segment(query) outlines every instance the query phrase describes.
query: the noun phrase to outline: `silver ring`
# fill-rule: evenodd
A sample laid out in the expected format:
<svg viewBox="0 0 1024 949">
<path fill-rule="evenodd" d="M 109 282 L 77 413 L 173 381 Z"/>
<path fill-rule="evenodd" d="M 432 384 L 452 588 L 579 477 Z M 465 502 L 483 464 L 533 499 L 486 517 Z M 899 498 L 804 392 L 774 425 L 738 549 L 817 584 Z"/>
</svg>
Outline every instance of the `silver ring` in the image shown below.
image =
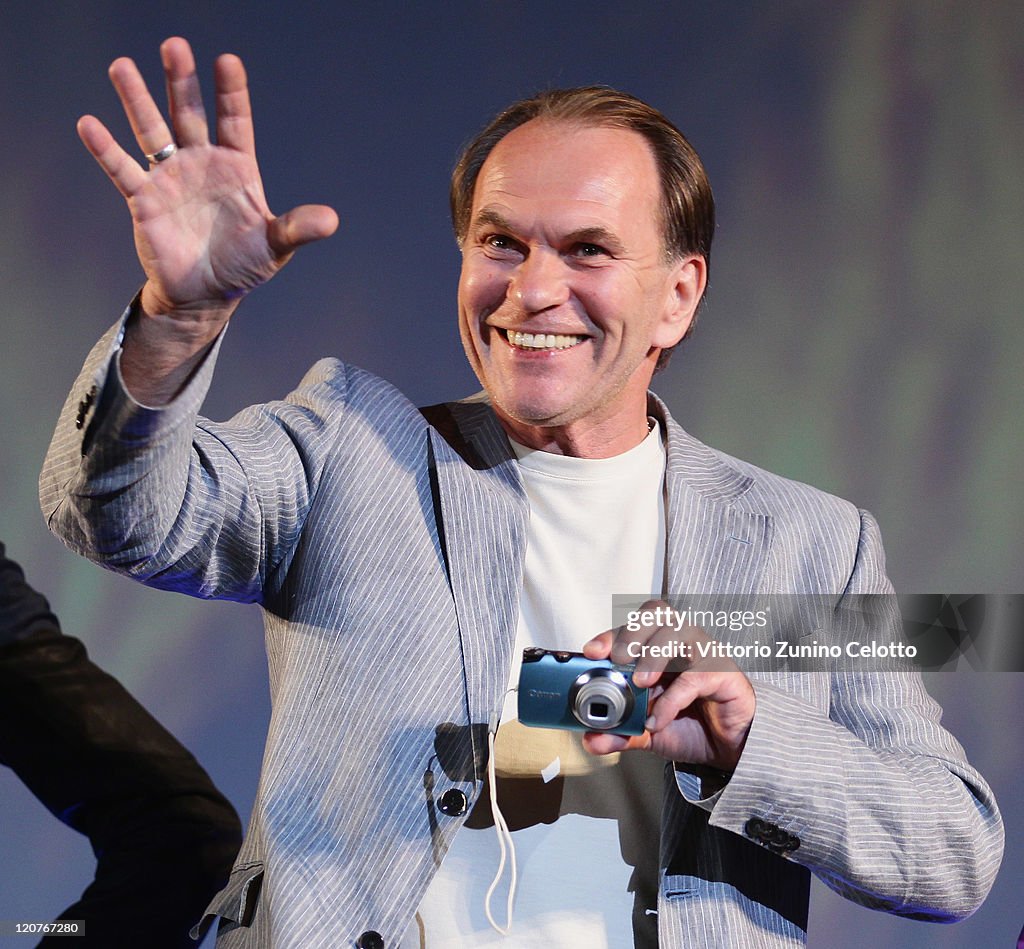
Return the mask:
<svg viewBox="0 0 1024 949">
<path fill-rule="evenodd" d="M 158 164 L 170 158 L 178 149 L 177 145 L 172 141 L 154 153 L 145 155 L 150 164 Z"/>
</svg>

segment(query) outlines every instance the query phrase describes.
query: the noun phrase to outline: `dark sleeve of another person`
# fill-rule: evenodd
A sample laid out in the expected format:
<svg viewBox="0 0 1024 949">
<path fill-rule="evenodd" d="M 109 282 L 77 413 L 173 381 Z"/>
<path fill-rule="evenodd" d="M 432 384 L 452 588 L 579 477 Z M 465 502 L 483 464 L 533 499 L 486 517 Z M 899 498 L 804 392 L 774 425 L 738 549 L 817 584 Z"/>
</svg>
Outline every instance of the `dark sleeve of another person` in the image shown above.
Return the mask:
<svg viewBox="0 0 1024 949">
<path fill-rule="evenodd" d="M 187 933 L 226 879 L 241 842 L 239 817 L 192 755 L 113 678 L 91 663 L 82 642 L 63 634 L 44 597 L 29 587 L 19 566 L 8 559 L 0 543 L 0 757 L 56 817 L 89 837 L 97 862 L 96 877 L 79 900 L 56 918 L 85 920 L 85 938 L 73 938 L 74 946 L 195 947 Z M 67 938 L 46 938 L 40 946 L 67 947 Z"/>
</svg>

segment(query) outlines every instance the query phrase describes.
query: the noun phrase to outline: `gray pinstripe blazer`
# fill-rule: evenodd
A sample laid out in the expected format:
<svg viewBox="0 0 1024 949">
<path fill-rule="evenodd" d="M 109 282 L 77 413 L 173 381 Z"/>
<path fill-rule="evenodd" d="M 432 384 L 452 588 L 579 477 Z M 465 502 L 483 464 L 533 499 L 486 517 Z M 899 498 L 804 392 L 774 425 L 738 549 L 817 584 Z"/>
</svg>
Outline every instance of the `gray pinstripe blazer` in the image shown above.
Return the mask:
<svg viewBox="0 0 1024 949">
<path fill-rule="evenodd" d="M 91 353 L 60 418 L 41 479 L 41 504 L 50 525 L 73 550 L 158 588 L 259 603 L 264 611 L 273 707 L 253 820 L 229 884 L 210 908 L 221 920 L 218 946 L 330 947 L 358 945 L 362 933 L 375 932 L 395 946 L 462 818 L 445 816 L 436 805 L 445 791 L 458 787 L 473 803 L 482 788 L 486 725 L 507 684 L 525 542 L 526 502 L 503 430 L 482 398 L 422 413 L 381 379 L 333 360 L 320 361 L 287 400 L 247 409 L 226 424 L 196 419 L 216 355 L 207 360 L 174 405 L 154 411 L 132 403 L 109 368 L 117 343 L 113 329 Z M 856 902 L 909 916 L 947 920 L 972 912 L 990 888 L 1002 853 L 1002 828 L 990 790 L 939 722 L 940 711 L 913 674 L 777 675 L 756 680 L 757 712 L 741 762 L 726 787 L 706 791 L 698 774 L 665 768 L 658 926 L 661 946 L 795 947 L 805 942 L 809 871 Z M 652 396 L 652 410 L 667 428 L 668 589 L 674 592 L 858 593 L 889 590 L 877 528 L 870 516 L 835 498 L 719 454 L 686 435 Z"/>
</svg>

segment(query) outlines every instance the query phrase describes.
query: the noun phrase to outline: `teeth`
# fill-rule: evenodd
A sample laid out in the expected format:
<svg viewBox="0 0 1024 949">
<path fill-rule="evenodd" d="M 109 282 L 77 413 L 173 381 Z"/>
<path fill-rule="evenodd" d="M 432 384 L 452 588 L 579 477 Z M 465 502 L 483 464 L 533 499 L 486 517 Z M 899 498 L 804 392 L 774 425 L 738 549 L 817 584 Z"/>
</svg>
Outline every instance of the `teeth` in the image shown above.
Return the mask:
<svg viewBox="0 0 1024 949">
<path fill-rule="evenodd" d="M 506 336 L 513 345 L 520 348 L 535 349 L 563 349 L 572 347 L 581 342 L 585 337 L 577 335 L 536 334 L 508 331 Z"/>
</svg>

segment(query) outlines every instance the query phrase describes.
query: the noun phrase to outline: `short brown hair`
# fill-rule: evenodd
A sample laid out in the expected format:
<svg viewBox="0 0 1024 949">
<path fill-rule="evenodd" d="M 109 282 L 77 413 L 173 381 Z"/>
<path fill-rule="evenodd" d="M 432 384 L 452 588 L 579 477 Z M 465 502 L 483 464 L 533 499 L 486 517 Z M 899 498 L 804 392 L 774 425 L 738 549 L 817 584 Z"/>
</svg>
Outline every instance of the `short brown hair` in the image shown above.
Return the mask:
<svg viewBox="0 0 1024 949">
<path fill-rule="evenodd" d="M 452 173 L 450 199 L 452 223 L 460 247 L 469 229 L 474 189 L 480 170 L 493 149 L 510 131 L 534 119 L 571 122 L 592 126 L 628 129 L 642 134 L 651 148 L 660 175 L 663 240 L 666 257 L 671 261 L 692 254 L 702 256 L 708 267 L 715 224 L 714 198 L 705 169 L 697 153 L 678 129 L 662 113 L 633 96 L 605 86 L 590 86 L 546 91 L 513 104 L 498 115 L 464 148 Z M 670 350 L 664 350 L 659 359 L 659 368 L 666 362 Z"/>
</svg>

